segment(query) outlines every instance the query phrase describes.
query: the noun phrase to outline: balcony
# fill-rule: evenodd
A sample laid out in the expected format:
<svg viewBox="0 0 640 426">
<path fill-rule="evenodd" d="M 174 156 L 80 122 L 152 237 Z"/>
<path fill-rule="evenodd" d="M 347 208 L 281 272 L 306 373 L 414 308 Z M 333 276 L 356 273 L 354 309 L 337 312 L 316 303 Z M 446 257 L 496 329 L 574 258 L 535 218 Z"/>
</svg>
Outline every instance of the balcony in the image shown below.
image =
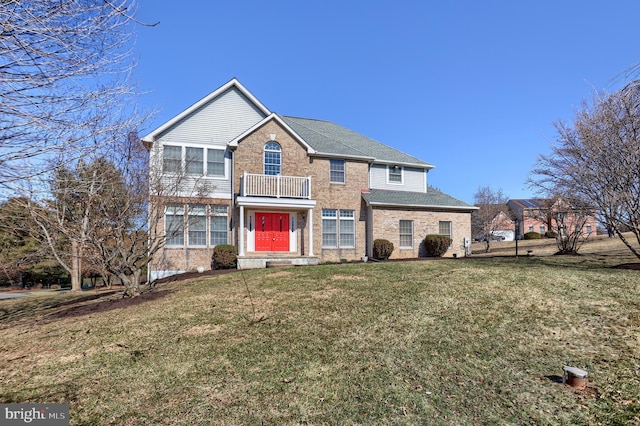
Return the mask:
<svg viewBox="0 0 640 426">
<path fill-rule="evenodd" d="M 241 178 L 241 184 L 240 197 L 271 197 L 276 198 L 311 199 L 311 177 L 301 177 L 276 175 L 250 174 L 245 172 Z"/>
</svg>

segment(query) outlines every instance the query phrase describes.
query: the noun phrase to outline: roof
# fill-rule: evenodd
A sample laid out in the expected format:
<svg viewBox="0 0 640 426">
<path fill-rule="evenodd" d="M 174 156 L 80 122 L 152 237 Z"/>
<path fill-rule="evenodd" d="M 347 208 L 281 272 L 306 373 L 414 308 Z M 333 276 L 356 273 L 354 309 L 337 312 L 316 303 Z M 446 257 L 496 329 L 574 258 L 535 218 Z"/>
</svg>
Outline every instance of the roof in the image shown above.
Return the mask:
<svg viewBox="0 0 640 426">
<path fill-rule="evenodd" d="M 389 164 L 399 164 L 430 169 L 435 167 L 424 161 L 348 129 L 329 121 L 283 116 L 283 120 L 316 151 L 316 155 L 321 155 L 349 158 L 357 158 Z"/>
<path fill-rule="evenodd" d="M 516 199 L 514 200 L 509 200 L 509 203 L 512 203 L 521 208 L 527 209 L 532 208 L 536 209 L 548 207 L 549 199 Z"/>
<path fill-rule="evenodd" d="M 477 207 L 473 206 L 446 194 L 430 186 L 426 193 L 372 189 L 361 194 L 368 206 L 405 207 L 418 207 L 422 208 L 427 207 L 432 208 L 451 209 L 468 211 L 477 210 Z"/>
</svg>

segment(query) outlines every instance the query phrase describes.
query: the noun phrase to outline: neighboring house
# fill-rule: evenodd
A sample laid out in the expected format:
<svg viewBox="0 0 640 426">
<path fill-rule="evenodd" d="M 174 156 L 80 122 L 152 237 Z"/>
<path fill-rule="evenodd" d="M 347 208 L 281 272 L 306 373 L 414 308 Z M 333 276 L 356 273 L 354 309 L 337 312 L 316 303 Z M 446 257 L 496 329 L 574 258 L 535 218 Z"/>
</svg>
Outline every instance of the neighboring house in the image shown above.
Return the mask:
<svg viewBox="0 0 640 426">
<path fill-rule="evenodd" d="M 509 208 L 518 222 L 518 226 L 517 235 L 521 237 L 526 233 L 531 232 L 536 232 L 543 235 L 548 231 L 570 234 L 574 232 L 577 223 L 583 226 L 581 232 L 583 236 L 596 235 L 597 231 L 597 223 L 594 212 L 590 209 L 572 206 L 562 200 L 542 199 L 519 199 L 517 200 L 509 200 L 507 204 Z"/>
<path fill-rule="evenodd" d="M 214 245 L 231 243 L 238 248 L 238 268 L 265 267 L 270 260 L 284 260 L 297 265 L 330 261 L 359 260 L 365 255 L 371 257 L 373 241 L 381 237 L 390 241 L 396 246 L 391 258 L 409 258 L 421 256 L 421 243 L 426 234 L 446 234 L 454 240 L 446 256 L 464 256 L 464 242 L 471 238 L 470 214 L 474 207 L 430 187 L 427 183 L 427 172 L 433 168 L 431 164 L 328 121 L 282 116 L 269 110 L 236 80 L 227 83 L 141 139 L 151 150 L 151 173 L 161 172 L 171 180 L 184 171 L 184 181 L 166 212 L 164 224 L 151 231 L 167 233 L 166 245 L 154 258 L 149 267 L 151 279 L 201 268 L 209 269 Z"/>
<path fill-rule="evenodd" d="M 484 241 L 487 233 L 495 237 L 494 239 L 500 239 L 506 241 L 513 241 L 515 237 L 515 224 L 511 217 L 511 212 L 506 204 L 479 204 L 475 206 L 479 209 L 472 213 L 472 231 L 477 241 Z M 486 224 L 484 218 L 491 219 Z"/>
</svg>

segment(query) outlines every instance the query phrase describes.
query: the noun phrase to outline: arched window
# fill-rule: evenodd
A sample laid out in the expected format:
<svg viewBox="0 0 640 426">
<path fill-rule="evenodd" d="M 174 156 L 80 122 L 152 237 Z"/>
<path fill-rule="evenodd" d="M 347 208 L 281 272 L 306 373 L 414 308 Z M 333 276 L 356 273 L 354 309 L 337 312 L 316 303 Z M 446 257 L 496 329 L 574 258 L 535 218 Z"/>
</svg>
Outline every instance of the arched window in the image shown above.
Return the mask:
<svg viewBox="0 0 640 426">
<path fill-rule="evenodd" d="M 281 174 L 281 147 L 277 142 L 271 141 L 265 145 L 264 150 L 264 175 L 277 175 Z"/>
</svg>

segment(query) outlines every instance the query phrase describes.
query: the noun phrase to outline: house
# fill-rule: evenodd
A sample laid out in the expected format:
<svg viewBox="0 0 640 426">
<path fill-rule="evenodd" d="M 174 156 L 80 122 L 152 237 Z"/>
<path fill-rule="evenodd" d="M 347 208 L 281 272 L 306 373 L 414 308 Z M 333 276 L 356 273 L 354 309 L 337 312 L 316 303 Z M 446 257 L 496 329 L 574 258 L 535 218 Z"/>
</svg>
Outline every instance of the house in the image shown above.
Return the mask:
<svg viewBox="0 0 640 426">
<path fill-rule="evenodd" d="M 597 222 L 593 210 L 587 207 L 572 205 L 563 199 L 518 199 L 509 200 L 507 204 L 517 222 L 518 227 L 517 235 L 521 237 L 527 232 L 536 232 L 542 235 L 549 231 L 561 234 L 573 234 L 579 227 L 582 236 L 586 237 L 597 234 Z"/>
<path fill-rule="evenodd" d="M 260 268 L 275 260 L 300 265 L 331 261 L 352 261 L 372 256 L 373 240 L 382 238 L 390 241 L 396 246 L 391 258 L 411 258 L 423 255 L 421 243 L 427 233 L 449 235 L 453 242 L 446 256 L 463 256 L 471 235 L 470 214 L 474 207 L 428 186 L 427 175 L 433 165 L 331 122 L 275 114 L 256 98 L 237 79 L 233 79 L 142 138 L 151 153 L 151 173 L 161 173 L 167 180 L 183 178 L 165 211 L 164 222 L 150 230 L 166 234 L 166 243 L 150 264 L 150 279 L 202 268 L 209 269 L 214 245 L 231 243 L 238 248 L 238 268 Z"/>
<path fill-rule="evenodd" d="M 510 209 L 506 204 L 477 204 L 478 210 L 472 213 L 472 231 L 477 241 L 484 241 L 488 233 L 495 240 L 510 241 L 514 241 L 515 237 L 515 226 Z"/>
</svg>

